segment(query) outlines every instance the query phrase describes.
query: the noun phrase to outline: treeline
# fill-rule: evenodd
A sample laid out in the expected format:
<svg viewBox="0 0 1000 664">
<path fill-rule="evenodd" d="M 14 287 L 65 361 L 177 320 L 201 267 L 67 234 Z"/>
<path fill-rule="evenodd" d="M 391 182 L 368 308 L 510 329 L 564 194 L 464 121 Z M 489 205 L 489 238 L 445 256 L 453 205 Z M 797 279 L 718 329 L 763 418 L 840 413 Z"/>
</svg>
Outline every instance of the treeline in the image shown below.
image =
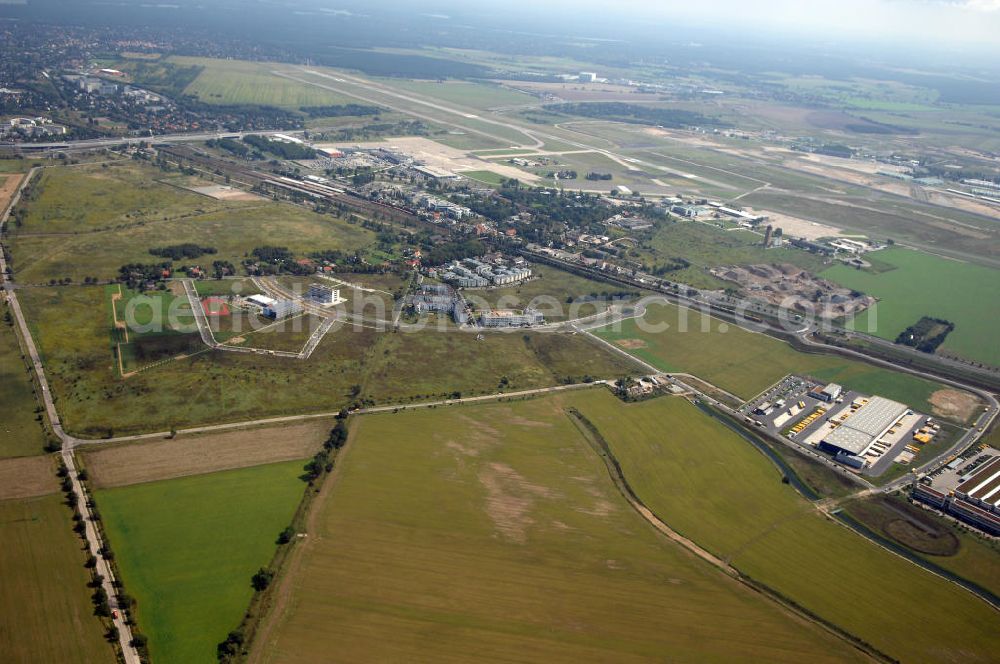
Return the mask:
<svg viewBox="0 0 1000 664">
<path fill-rule="evenodd" d="M 326 132 L 320 135 L 322 139 L 331 142 L 338 142 L 371 139 L 388 136 L 426 136 L 430 133 L 427 125 L 418 120 L 404 120 L 394 123 L 375 123 L 367 124 L 361 127 L 347 127 L 336 131 Z"/>
<path fill-rule="evenodd" d="M 189 259 L 194 259 L 206 254 L 210 255 L 218 253 L 215 247 L 203 247 L 193 243 L 183 243 L 181 244 L 150 248 L 149 253 L 155 256 L 174 260 Z"/>
<path fill-rule="evenodd" d="M 251 149 L 243 143 L 231 138 L 225 137 L 218 139 L 210 139 L 206 141 L 206 146 L 210 148 L 220 148 L 225 150 L 238 156 L 246 158 L 251 154 Z"/>
<path fill-rule="evenodd" d="M 308 159 L 312 159 L 316 157 L 316 151 L 308 146 L 301 144 L 282 141 L 272 140 L 260 135 L 248 135 L 243 138 L 244 142 L 252 146 L 262 152 L 268 152 L 286 160 Z"/>
<path fill-rule="evenodd" d="M 172 272 L 172 263 L 168 261 L 160 263 L 150 264 L 133 263 L 122 265 L 119 269 L 119 275 L 118 280 L 126 285 L 130 288 L 137 289 L 148 283 L 155 283 L 169 277 Z"/>
<path fill-rule="evenodd" d="M 379 115 L 384 110 L 376 106 L 369 106 L 350 103 L 342 105 L 308 106 L 301 106 L 299 110 L 311 117 L 335 117 Z"/>
<path fill-rule="evenodd" d="M 658 107 L 653 107 L 621 102 L 588 102 L 586 103 L 567 103 L 544 106 L 545 110 L 563 114 L 617 121 L 635 124 L 641 124 L 674 128 L 680 128 L 692 125 L 725 126 L 719 119 L 691 111 Z"/>
<path fill-rule="evenodd" d="M 427 265 L 439 265 L 466 258 L 482 256 L 486 253 L 487 249 L 486 245 L 482 242 L 474 239 L 464 241 L 450 242 L 435 246 L 429 249 L 425 255 Z"/>
<path fill-rule="evenodd" d="M 254 248 L 251 254 L 251 258 L 243 262 L 249 274 L 270 275 L 284 273 L 296 275 L 305 275 L 312 274 L 315 269 L 312 264 L 303 265 L 296 261 L 293 253 L 285 247 L 267 246 Z"/>
<path fill-rule="evenodd" d="M 922 352 L 933 353 L 943 343 L 950 332 L 954 330 L 954 324 L 947 320 L 924 316 L 917 323 L 908 327 L 897 336 L 895 343 L 912 347 Z"/>
<path fill-rule="evenodd" d="M 663 276 L 669 273 L 687 268 L 691 266 L 691 263 L 687 260 L 681 257 L 672 257 L 668 262 L 656 265 L 652 272 L 655 276 Z"/>
</svg>

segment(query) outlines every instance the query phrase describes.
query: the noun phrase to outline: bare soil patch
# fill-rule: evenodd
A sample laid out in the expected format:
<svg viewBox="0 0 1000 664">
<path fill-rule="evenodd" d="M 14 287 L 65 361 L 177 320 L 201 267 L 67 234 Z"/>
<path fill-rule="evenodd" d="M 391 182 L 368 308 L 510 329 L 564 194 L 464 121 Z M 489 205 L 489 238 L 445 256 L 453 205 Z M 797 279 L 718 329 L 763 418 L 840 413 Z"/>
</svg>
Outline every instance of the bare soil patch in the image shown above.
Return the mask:
<svg viewBox="0 0 1000 664">
<path fill-rule="evenodd" d="M 263 200 L 260 196 L 228 185 L 210 185 L 212 186 L 194 187 L 190 187 L 190 190 L 212 198 L 217 200 L 230 201 L 254 201 Z"/>
<path fill-rule="evenodd" d="M 615 341 L 615 344 L 625 349 L 631 350 L 644 348 L 648 345 L 646 342 L 640 339 L 622 339 Z"/>
<path fill-rule="evenodd" d="M 318 451 L 333 425 L 332 420 L 319 420 L 276 427 L 189 436 L 144 443 L 122 444 L 96 450 L 84 452 L 83 456 L 92 481 L 97 488 L 114 487 L 298 459 L 306 459 Z"/>
<path fill-rule="evenodd" d="M 0 175 L 0 214 L 5 210 L 11 199 L 14 195 L 21 181 L 24 176 L 21 174 L 5 175 Z"/>
<path fill-rule="evenodd" d="M 962 421 L 967 421 L 973 416 L 980 406 L 980 400 L 973 394 L 952 389 L 942 389 L 932 393 L 928 400 L 932 407 L 934 414 Z"/>
<path fill-rule="evenodd" d="M 49 456 L 35 456 L 0 460 L 0 499 L 17 499 L 41 496 L 54 493 L 58 490 L 58 486 L 53 459 Z"/>
<path fill-rule="evenodd" d="M 479 479 L 488 492 L 486 510 L 502 537 L 510 541 L 521 544 L 527 542 L 527 529 L 536 522 L 529 514 L 537 498 L 550 498 L 554 493 L 548 488 L 532 484 L 508 465 L 494 462 L 489 464 L 479 472 Z"/>
</svg>

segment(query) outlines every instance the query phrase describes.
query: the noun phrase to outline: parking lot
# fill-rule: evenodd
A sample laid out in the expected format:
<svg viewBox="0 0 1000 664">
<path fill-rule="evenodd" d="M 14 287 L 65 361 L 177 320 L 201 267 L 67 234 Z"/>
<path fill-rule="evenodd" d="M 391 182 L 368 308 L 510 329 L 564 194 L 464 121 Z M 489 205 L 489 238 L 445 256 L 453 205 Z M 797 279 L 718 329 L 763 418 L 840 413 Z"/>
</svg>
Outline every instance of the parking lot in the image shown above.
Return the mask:
<svg viewBox="0 0 1000 664">
<path fill-rule="evenodd" d="M 868 403 L 872 396 L 851 390 L 840 391 L 838 386 L 821 384 L 803 377 L 789 375 L 740 408 L 747 421 L 796 443 L 807 451 L 834 456 L 819 449 L 820 443 L 855 412 Z M 868 476 L 880 476 L 895 462 L 908 463 L 913 460 L 921 444 L 913 435 L 927 436 L 927 441 L 937 435 L 936 424 L 928 416 L 908 410 L 890 428 L 862 452 L 867 466 L 856 471 Z M 823 388 L 830 388 L 831 394 L 821 393 Z"/>
</svg>

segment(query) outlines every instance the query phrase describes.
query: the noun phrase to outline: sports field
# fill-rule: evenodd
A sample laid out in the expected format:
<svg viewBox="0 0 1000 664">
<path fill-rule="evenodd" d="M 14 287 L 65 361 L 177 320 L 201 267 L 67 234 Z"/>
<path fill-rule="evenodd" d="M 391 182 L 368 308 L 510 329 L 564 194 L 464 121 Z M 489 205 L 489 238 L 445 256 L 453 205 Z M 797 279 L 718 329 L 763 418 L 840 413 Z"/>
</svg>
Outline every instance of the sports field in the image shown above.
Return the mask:
<svg viewBox="0 0 1000 664">
<path fill-rule="evenodd" d="M 6 316 L 8 310 L 6 304 L 0 304 L 0 401 L 3 405 L 3 415 L 0 427 L 0 458 L 5 457 L 40 454 L 45 443 L 45 438 L 41 423 L 36 420 L 35 408 L 39 405 L 34 395 L 32 378 L 22 357 L 12 320 L 8 323 Z"/>
<path fill-rule="evenodd" d="M 289 525 L 303 493 L 302 461 L 294 461 L 96 491 L 95 495 L 126 591 L 136 599 L 139 629 L 148 636 L 150 655 L 155 662 L 216 662 L 216 645 L 238 626 L 253 594 L 250 579 L 259 568 L 268 565 L 274 553 L 278 534 Z"/>
<path fill-rule="evenodd" d="M 356 99 L 280 77 L 272 73 L 275 69 L 288 69 L 287 65 L 264 62 L 256 62 L 180 56 L 174 56 L 167 61 L 185 66 L 198 65 L 205 69 L 185 88 L 184 94 L 195 95 L 203 102 L 211 104 L 233 104 L 264 105 L 296 110 L 302 106 L 316 106 L 358 103 Z"/>
<path fill-rule="evenodd" d="M 924 316 L 945 319 L 955 324 L 955 329 L 949 334 L 941 348 L 973 360 L 1000 366 L 1000 343 L 997 339 L 996 317 L 1000 307 L 1000 270 L 943 258 L 907 249 L 893 248 L 870 255 L 891 268 L 877 273 L 858 270 L 841 264 L 824 271 L 821 276 L 879 298 L 877 307 L 858 316 L 855 322 L 855 328 L 893 341 L 901 332 Z"/>
<path fill-rule="evenodd" d="M 362 417 L 357 423 L 351 441 L 312 517 L 308 537 L 295 552 L 294 573 L 278 591 L 285 603 L 256 647 L 265 662 L 311 662 L 331 657 L 339 661 L 404 661 L 419 653 L 420 660 L 439 662 L 518 661 L 662 661 L 666 652 L 674 661 L 839 661 L 859 658 L 855 650 L 797 618 L 663 539 L 623 501 L 602 464 L 564 412 L 561 398 L 446 408 Z"/>
<path fill-rule="evenodd" d="M 663 398 L 625 406 L 606 392 L 595 391 L 571 395 L 571 400 L 599 430 L 620 462 L 625 477 L 642 501 L 667 524 L 753 577 L 895 658 L 913 662 L 954 660 L 992 662 L 1000 642 L 995 612 L 981 600 L 870 543 L 821 514 L 789 485 L 782 483 L 779 471 L 749 443 L 681 398 Z M 935 607 L 933 620 L 928 620 L 926 607 Z"/>
<path fill-rule="evenodd" d="M 112 663 L 117 661 L 111 645 L 103 639 L 104 628 L 100 620 L 94 616 L 88 585 L 90 577 L 84 566 L 86 558 L 81 540 L 73 534 L 70 508 L 63 504 L 61 494 L 52 493 L 42 497 L 18 500 L 0 500 L 0 568 L 2 575 L 0 586 L 0 660 L 14 664 L 44 662 Z"/>
<path fill-rule="evenodd" d="M 692 309 L 683 309 L 670 304 L 655 304 L 647 308 L 645 322 L 655 325 L 666 323 L 670 327 L 662 332 L 642 331 L 634 318 L 625 320 L 618 332 L 611 326 L 594 331 L 600 336 L 664 371 L 692 373 L 747 400 L 788 374 L 803 374 L 830 381 L 864 392 L 878 394 L 899 400 L 925 412 L 935 412 L 935 407 L 928 401 L 934 393 L 944 387 L 930 381 L 830 355 L 800 353 L 784 342 L 706 316 Z M 703 325 L 708 325 L 708 331 L 703 331 Z"/>
</svg>

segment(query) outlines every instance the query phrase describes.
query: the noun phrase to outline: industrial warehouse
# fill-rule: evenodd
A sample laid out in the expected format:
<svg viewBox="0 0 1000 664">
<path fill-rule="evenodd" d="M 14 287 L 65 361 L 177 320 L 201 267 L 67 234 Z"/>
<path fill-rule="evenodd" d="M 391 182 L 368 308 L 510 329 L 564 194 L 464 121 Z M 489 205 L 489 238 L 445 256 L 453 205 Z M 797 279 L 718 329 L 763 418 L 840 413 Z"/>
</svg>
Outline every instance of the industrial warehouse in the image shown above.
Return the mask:
<svg viewBox="0 0 1000 664">
<path fill-rule="evenodd" d="M 942 469 L 922 478 L 913 486 L 912 497 L 982 530 L 994 536 L 1000 536 L 1000 452 L 990 446 L 967 453 L 966 458 L 960 457 L 955 459 Z"/>
<path fill-rule="evenodd" d="M 835 461 L 849 468 L 870 476 L 882 475 L 893 463 L 910 464 L 925 445 L 941 434 L 941 427 L 928 416 L 915 412 L 905 404 L 877 395 L 871 396 L 848 390 L 837 384 L 818 384 L 806 378 L 789 376 L 743 407 L 747 421 L 793 441 L 806 448 L 826 453 Z"/>
</svg>

